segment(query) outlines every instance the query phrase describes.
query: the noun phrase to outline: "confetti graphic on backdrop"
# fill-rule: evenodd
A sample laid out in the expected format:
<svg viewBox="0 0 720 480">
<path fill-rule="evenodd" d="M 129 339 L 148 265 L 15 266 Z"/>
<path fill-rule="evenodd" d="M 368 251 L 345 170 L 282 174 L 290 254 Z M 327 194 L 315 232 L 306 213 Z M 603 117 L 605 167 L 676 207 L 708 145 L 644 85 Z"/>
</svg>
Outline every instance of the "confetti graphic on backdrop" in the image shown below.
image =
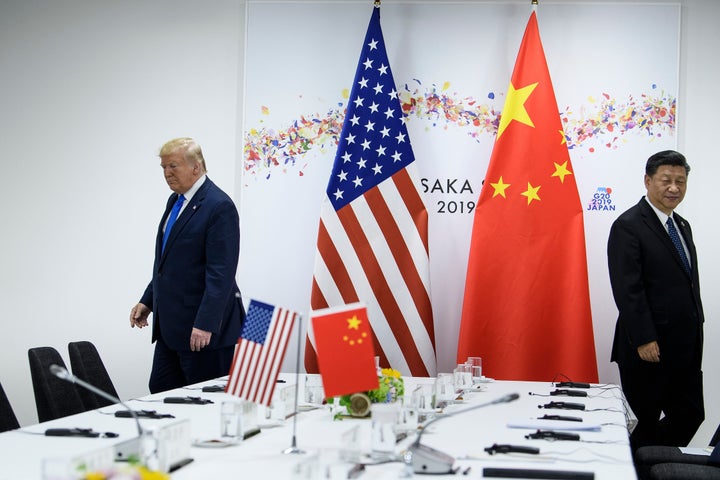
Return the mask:
<svg viewBox="0 0 720 480">
<path fill-rule="evenodd" d="M 566 107 L 560 114 L 563 123 L 569 149 L 584 149 L 589 153 L 594 153 L 600 149 L 616 149 L 622 146 L 623 138 L 630 134 L 657 137 L 674 134 L 675 128 L 676 99 L 664 91 L 654 92 L 658 86 L 652 85 L 653 94 L 629 95 L 621 100 L 605 93 L 587 98 L 587 103 L 577 108 Z M 307 165 L 305 154 L 315 149 L 323 153 L 336 150 L 345 112 L 343 102 L 323 114 L 301 115 L 281 129 L 258 127 L 250 128 L 245 135 L 243 167 L 245 174 L 256 179 L 270 179 L 273 172 L 288 173 L 292 170 L 301 176 Z M 398 90 L 403 110 L 409 121 L 416 119 L 429 123 L 427 128 L 465 128 L 469 136 L 477 140 L 484 135 L 496 135 L 503 99 L 494 100 L 500 95 L 490 92 L 484 100 L 461 96 L 456 93 L 448 93 L 450 83 L 424 88 L 418 79 L 412 87 L 406 84 Z M 270 115 L 270 108 L 262 105 L 261 114 Z"/>
</svg>

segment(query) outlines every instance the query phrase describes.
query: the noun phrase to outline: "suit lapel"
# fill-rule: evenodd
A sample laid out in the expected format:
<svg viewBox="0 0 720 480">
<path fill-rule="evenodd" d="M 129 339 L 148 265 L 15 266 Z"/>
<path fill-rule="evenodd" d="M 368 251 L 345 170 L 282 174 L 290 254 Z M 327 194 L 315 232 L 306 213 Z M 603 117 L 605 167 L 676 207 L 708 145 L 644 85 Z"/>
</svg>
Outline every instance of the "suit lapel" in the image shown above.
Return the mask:
<svg viewBox="0 0 720 480">
<path fill-rule="evenodd" d="M 172 248 L 175 241 L 182 233 L 187 224 L 189 223 L 194 215 L 201 206 L 212 183 L 207 177 L 205 181 L 201 186 L 186 206 L 178 217 L 170 233 L 166 243 L 165 249 L 162 253 L 161 262 L 167 255 Z M 173 204 L 178 195 L 173 195 L 170 202 L 168 204 L 170 208 L 166 209 L 161 225 L 163 224 Z M 162 228 L 161 226 L 160 237 L 160 244 L 162 241 Z"/>
<path fill-rule="evenodd" d="M 649 227 L 660 239 L 678 264 L 682 267 L 683 271 L 687 274 L 683 262 L 668 233 L 665 227 L 658 218 L 656 213 L 643 197 L 640 202 L 642 214 L 645 222 Z M 685 221 L 682 220 L 683 226 L 679 227 L 687 245 L 691 253 L 691 264 L 695 266 L 695 261 L 688 235 L 686 235 Z M 676 222 L 679 226 L 681 220 L 679 216 L 676 216 Z"/>
<path fill-rule="evenodd" d="M 167 203 L 165 211 L 161 218 L 158 228 L 156 239 L 156 258 L 159 258 L 162 253 L 163 228 L 171 211 L 172 207 L 176 201 L 178 196 L 175 192 L 169 196 Z"/>
</svg>

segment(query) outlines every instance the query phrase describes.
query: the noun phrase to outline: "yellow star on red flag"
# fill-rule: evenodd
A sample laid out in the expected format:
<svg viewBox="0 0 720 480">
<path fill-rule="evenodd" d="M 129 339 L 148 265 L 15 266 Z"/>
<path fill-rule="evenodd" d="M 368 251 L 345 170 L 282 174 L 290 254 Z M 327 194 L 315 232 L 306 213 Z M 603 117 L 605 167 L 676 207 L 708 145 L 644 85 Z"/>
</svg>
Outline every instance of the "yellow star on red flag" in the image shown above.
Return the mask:
<svg viewBox="0 0 720 480">
<path fill-rule="evenodd" d="M 493 197 L 500 195 L 504 198 L 506 198 L 505 191 L 510 185 L 511 184 L 508 184 L 504 183 L 503 178 L 501 175 L 497 183 L 491 183 L 491 185 L 494 189 Z"/>
<path fill-rule="evenodd" d="M 514 120 L 534 128 L 533 122 L 528 113 L 525 107 L 525 103 L 538 85 L 536 82 L 532 84 L 519 89 L 515 89 L 512 83 L 510 83 L 506 101 L 502 112 L 498 129 L 497 137 L 501 136 L 512 120 Z"/>
<path fill-rule="evenodd" d="M 555 172 L 552 175 L 552 177 L 559 177 L 560 179 L 561 183 L 564 183 L 565 176 L 568 175 L 572 175 L 572 172 L 569 171 L 567 167 L 567 161 L 561 165 L 557 163 L 554 163 L 555 168 Z"/>
</svg>

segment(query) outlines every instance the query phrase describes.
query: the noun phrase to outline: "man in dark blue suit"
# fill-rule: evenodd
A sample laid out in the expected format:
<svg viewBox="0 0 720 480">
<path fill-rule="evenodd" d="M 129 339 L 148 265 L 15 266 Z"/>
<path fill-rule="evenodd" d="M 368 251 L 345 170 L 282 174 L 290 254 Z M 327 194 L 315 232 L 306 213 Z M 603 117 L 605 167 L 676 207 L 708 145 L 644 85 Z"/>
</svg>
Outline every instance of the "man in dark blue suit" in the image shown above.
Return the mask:
<svg viewBox="0 0 720 480">
<path fill-rule="evenodd" d="M 148 315 L 153 312 L 152 340 L 156 343 L 149 385 L 150 392 L 155 393 L 219 377 L 228 374 L 245 314 L 239 290 L 235 278 L 239 254 L 239 216 L 233 201 L 206 176 L 206 167 L 200 146 L 191 138 L 179 138 L 167 142 L 161 149 L 159 154 L 165 179 L 173 193 L 169 198 L 158 229 L 152 278 L 138 304 L 131 309 L 130 318 L 131 327 L 144 327 L 148 325 Z"/>
<path fill-rule="evenodd" d="M 611 360 L 617 362 L 624 394 L 639 422 L 629 438 L 634 449 L 647 445 L 687 446 L 704 419 L 702 360 L 704 315 L 700 295 L 697 255 L 689 223 L 673 211 L 684 198 L 690 168 L 682 154 L 669 150 L 656 153 L 648 159 L 644 178 L 647 194 L 638 203 L 619 216 L 611 227 L 607 248 L 609 271 L 613 295 L 619 312 L 612 349 Z"/>
</svg>

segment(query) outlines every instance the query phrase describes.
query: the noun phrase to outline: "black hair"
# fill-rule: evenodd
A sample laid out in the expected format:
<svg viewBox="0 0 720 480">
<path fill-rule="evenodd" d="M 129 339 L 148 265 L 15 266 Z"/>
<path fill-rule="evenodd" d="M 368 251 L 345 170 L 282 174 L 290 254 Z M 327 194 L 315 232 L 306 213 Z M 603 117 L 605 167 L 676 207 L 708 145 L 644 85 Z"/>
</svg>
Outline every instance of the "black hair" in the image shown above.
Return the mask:
<svg viewBox="0 0 720 480">
<path fill-rule="evenodd" d="M 686 176 L 690 171 L 690 167 L 684 155 L 674 150 L 666 150 L 654 154 L 647 160 L 645 172 L 651 178 L 657 171 L 659 167 L 663 165 L 680 166 L 685 168 Z"/>
</svg>

